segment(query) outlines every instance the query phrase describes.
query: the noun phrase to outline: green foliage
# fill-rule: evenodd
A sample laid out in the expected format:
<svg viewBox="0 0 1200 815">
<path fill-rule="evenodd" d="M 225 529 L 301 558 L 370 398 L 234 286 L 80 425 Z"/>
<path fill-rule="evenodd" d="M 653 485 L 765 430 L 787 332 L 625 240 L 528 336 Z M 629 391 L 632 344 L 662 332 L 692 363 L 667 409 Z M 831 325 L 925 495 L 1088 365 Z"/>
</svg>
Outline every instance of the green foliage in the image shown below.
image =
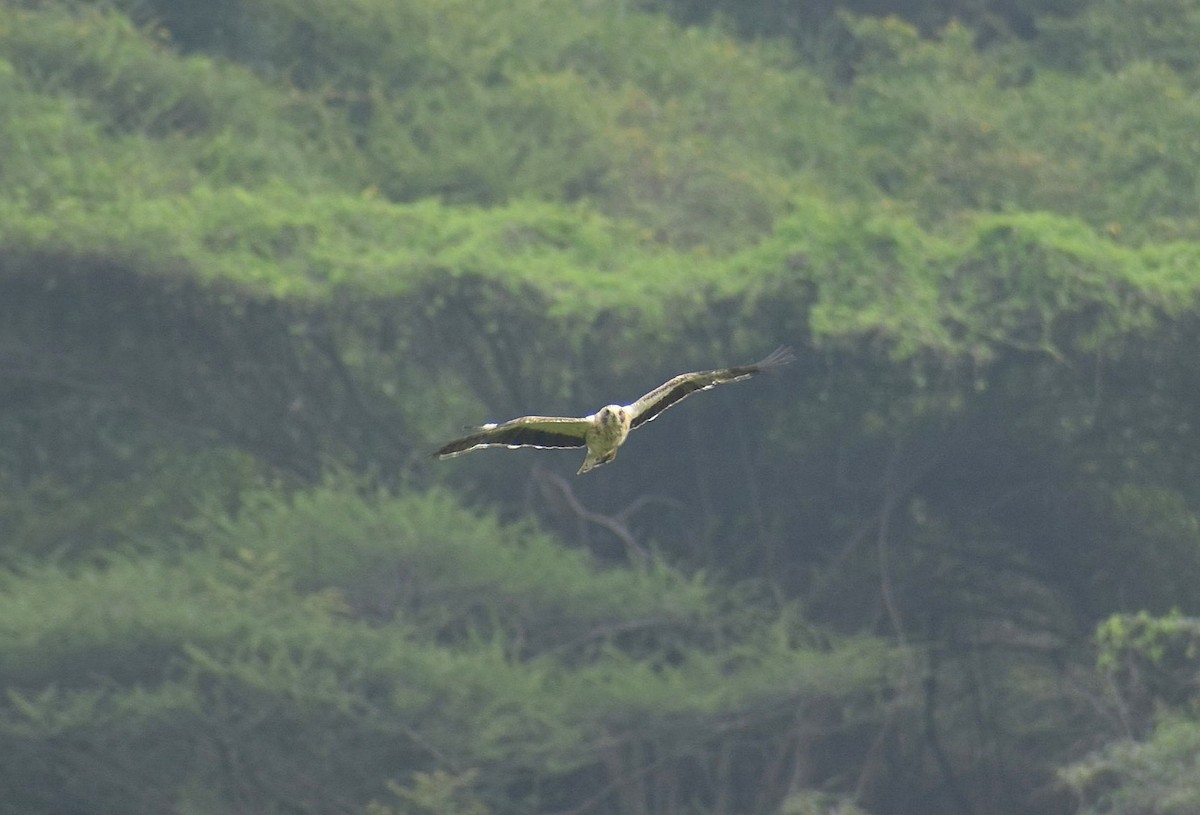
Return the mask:
<svg viewBox="0 0 1200 815">
<path fill-rule="evenodd" d="M 383 501 L 370 499 L 330 486 L 283 500 L 269 492 L 245 497 L 257 509 L 222 527 L 226 547 L 247 558 L 281 557 L 291 565 L 288 576 L 299 593 L 334 592 L 348 614 L 379 622 L 402 619 L 414 624 L 434 641 L 467 635 L 510 644 L 515 657 L 554 648 L 564 657 L 594 651 L 615 636 L 638 643 L 640 630 L 678 630 L 681 637 L 701 620 L 713 601 L 711 588 L 698 579 L 684 578 L 657 562 L 637 572 L 597 572 L 583 553 L 563 549 L 556 541 L 527 529 L 500 526 L 494 519 L 465 516 L 451 497 L 438 491 L 425 496 Z M 460 518 L 453 526 L 445 524 L 448 517 Z"/>
<path fill-rule="evenodd" d="M 136 30 L 123 15 L 93 10 L 66 13 L 54 8 L 36 13 L 7 9 L 0 13 L 0 46 L 39 99 L 61 99 L 73 121 L 60 124 L 63 134 L 98 126 L 104 136 L 90 150 L 103 149 L 111 142 L 140 147 L 142 161 L 151 158 L 152 166 L 124 178 L 156 192 L 189 187 L 199 170 L 213 183 L 254 184 L 279 173 L 297 179 L 311 172 L 308 165 L 321 159 L 316 151 L 306 148 L 299 125 L 293 119 L 283 95 L 267 87 L 244 71 L 200 57 L 181 58 L 166 49 L 154 30 Z M 96 158 L 57 153 L 57 160 Z M 42 151 L 53 146 L 33 142 L 25 145 Z M 21 127 L 19 119 L 8 126 Z"/>
<path fill-rule="evenodd" d="M 1192 268 L 1196 250 L 1193 244 L 1161 244 L 1132 251 L 1072 219 L 1041 212 L 979 217 L 950 241 L 888 211 L 830 210 L 813 200 L 778 227 L 771 240 L 748 252 L 738 263 L 794 278 L 804 277 L 817 294 L 809 318 L 817 340 L 881 335 L 900 358 L 932 353 L 947 359 L 963 358 L 985 363 L 1014 350 L 1065 359 L 1081 354 L 1112 353 L 1132 335 L 1154 330 L 1163 316 L 1182 313 L 1198 294 Z"/>
<path fill-rule="evenodd" d="M 1200 802 L 1196 757 L 1200 752 L 1200 725 L 1195 718 L 1197 681 L 1200 677 L 1200 621 L 1174 611 L 1161 618 L 1143 612 L 1113 615 L 1097 627 L 1098 667 L 1108 678 L 1125 727 L 1134 734 L 1118 738 L 1060 770 L 1059 779 L 1076 793 L 1084 813 L 1184 813 L 1194 811 Z"/>
<path fill-rule="evenodd" d="M 432 815 L 487 815 L 489 809 L 484 802 L 472 796 L 470 790 L 478 774 L 475 770 L 453 775 L 442 770 L 431 773 L 416 772 L 411 789 L 390 781 L 387 786 L 390 792 L 402 803 L 397 807 L 372 801 L 365 810 L 365 815 L 404 815 L 408 813 L 428 813 Z"/>
<path fill-rule="evenodd" d="M 862 20 L 853 27 L 866 56 L 850 90 L 852 131 L 859 140 L 858 152 L 880 193 L 915 208 L 924 219 L 938 220 L 958 210 L 1044 209 L 1073 215 L 1132 240 L 1192 233 L 1196 222 L 1194 138 L 1198 111 L 1186 78 L 1149 62 L 1133 62 L 1117 73 L 1081 77 L 1030 64 L 1029 57 L 1016 49 L 981 53 L 972 47 L 970 32 L 951 24 L 935 43 L 919 38 L 914 30 L 894 20 Z"/>
<path fill-rule="evenodd" d="M 1200 783 L 1198 779 L 1196 757 L 1200 754 L 1200 723 L 1191 718 L 1169 717 L 1160 722 L 1150 740 L 1142 742 L 1123 740 L 1113 743 L 1100 752 L 1065 768 L 1060 775 L 1061 780 L 1071 787 L 1081 802 L 1079 812 L 1088 815 L 1187 815 L 1200 807 Z"/>
<path fill-rule="evenodd" d="M 868 639 L 829 652 L 798 635 L 794 618 L 748 607 L 732 615 L 716 588 L 658 565 L 638 571 L 603 570 L 536 533 L 466 513 L 444 494 L 366 498 L 332 485 L 285 500 L 262 492 L 235 519 L 218 515 L 192 529 L 198 546 L 171 556 L 112 557 L 101 569 L 34 568 L 8 575 L 0 609 L 0 675 L 7 677 L 8 697 L 0 707 L 0 741 L 35 790 L 52 755 L 78 770 L 57 801 L 92 792 L 98 812 L 118 811 L 126 770 L 104 782 L 93 756 L 102 752 L 116 768 L 171 761 L 143 783 L 153 799 L 188 801 L 201 788 L 216 802 L 249 801 L 269 812 L 304 798 L 309 781 L 318 781 L 331 799 L 364 807 L 397 772 L 414 773 L 410 784 L 389 786 L 402 808 L 373 805 L 380 811 L 425 811 L 449 801 L 475 812 L 519 776 L 538 779 L 544 806 L 579 799 L 576 775 L 605 767 L 603 730 L 619 743 L 652 743 L 665 773 L 686 767 L 699 749 L 812 705 L 847 704 L 845 730 L 878 720 L 868 701 L 886 690 L 890 649 Z M 307 766 L 325 756 L 321 776 L 306 780 Z M 4 774 L 0 787 L 14 790 L 19 779 Z M 42 811 L 33 798 L 22 797 L 26 811 Z M 229 765 L 230 750 L 244 758 Z"/>
<path fill-rule="evenodd" d="M 1065 18 L 1048 17 L 1042 21 L 1041 47 L 1047 60 L 1078 70 L 1102 70 L 1115 72 L 1138 63 L 1152 62 L 1168 66 L 1171 70 L 1188 76 L 1193 84 L 1200 77 L 1198 56 L 1193 45 L 1195 33 L 1200 26 L 1200 12 L 1188 0 L 1094 0 L 1085 5 L 1080 14 Z"/>
<path fill-rule="evenodd" d="M 203 505 L 236 506 L 244 490 L 259 482 L 259 467 L 247 456 L 226 449 L 207 453 L 184 455 L 177 450 L 170 454 L 158 447 L 156 457 L 129 456 L 137 460 L 132 472 L 119 479 L 114 472 L 95 483 L 62 480 L 49 474 L 23 487 L 16 484 L 15 473 L 25 469 L 11 462 L 6 468 L 10 481 L 0 495 L 0 557 L 8 566 L 38 560 L 68 561 L 100 556 L 114 547 L 128 547 L 134 541 L 152 538 L 160 542 L 182 535 L 187 522 Z M 95 460 L 88 462 L 97 469 L 105 469 Z"/>
<path fill-rule="evenodd" d="M 1130 615 L 1113 615 L 1101 624 L 1097 630 L 1098 666 L 1107 676 L 1132 729 L 1141 730 L 1153 711 L 1168 708 L 1194 712 L 1197 681 L 1200 677 L 1200 621 L 1192 617 L 1185 617 L 1175 610 L 1164 617 L 1154 617 L 1145 611 Z"/>
<path fill-rule="evenodd" d="M 1064 775 L 1092 810 L 1193 805 L 1184 756 L 1194 745 L 1194 613 L 1200 569 L 1196 514 L 1197 180 L 1196 13 L 1183 1 L 900 5 L 908 22 L 745 3 L 730 26 L 681 26 L 637 3 L 502 1 L 11 2 L 0 9 L 0 338 L 0 798 L 25 812 L 166 812 L 744 812 L 1029 811 L 1053 769 L 1116 722 L 1127 733 Z M 706 398 L 640 434 L 615 468 L 559 489 L 517 453 L 433 466 L 427 452 L 461 423 L 537 411 L 572 413 L 652 386 L 677 370 L 745 361 L 786 340 L 802 357 L 783 377 L 757 379 L 755 398 Z M 599 565 L 614 527 L 653 554 L 631 566 Z M 732 36 L 738 27 L 796 38 L 807 51 Z M 1091 675 L 1090 626 L 1101 618 L 1101 672 Z M 797 33 L 803 15 L 824 16 L 821 31 Z"/>
<path fill-rule="evenodd" d="M 1100 667 L 1112 670 L 1126 653 L 1136 654 L 1154 665 L 1162 665 L 1167 655 L 1168 646 L 1173 651 L 1182 651 L 1182 658 L 1193 661 L 1200 659 L 1200 643 L 1195 639 L 1200 632 L 1196 620 L 1183 617 L 1177 610 L 1163 618 L 1156 618 L 1144 611 L 1134 615 L 1114 615 L 1101 625 L 1097 633 Z"/>
<path fill-rule="evenodd" d="M 722 22 L 735 27 L 748 38 L 788 37 L 805 56 L 826 56 L 821 51 L 839 45 L 840 23 L 851 14 L 887 14 L 896 16 L 929 34 L 949 24 L 964 23 L 979 31 L 980 40 L 1035 35 L 1035 21 L 1046 15 L 1065 15 L 1089 6 L 1088 0 L 905 0 L 881 4 L 875 0 L 855 0 L 834 4 L 806 3 L 779 3 L 768 0 L 642 0 L 641 6 L 665 9 L 688 24 Z"/>
</svg>

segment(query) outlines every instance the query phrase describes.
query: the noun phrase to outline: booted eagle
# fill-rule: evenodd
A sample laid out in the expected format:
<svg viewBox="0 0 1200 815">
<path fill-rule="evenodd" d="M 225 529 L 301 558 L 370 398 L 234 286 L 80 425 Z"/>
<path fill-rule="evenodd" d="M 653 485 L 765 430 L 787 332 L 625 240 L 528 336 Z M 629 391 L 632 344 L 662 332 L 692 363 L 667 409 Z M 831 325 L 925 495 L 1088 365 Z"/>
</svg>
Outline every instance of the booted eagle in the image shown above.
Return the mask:
<svg viewBox="0 0 1200 815">
<path fill-rule="evenodd" d="M 631 431 L 654 419 L 665 410 L 693 393 L 707 390 L 721 384 L 743 380 L 761 372 L 781 367 L 794 361 L 795 356 L 787 346 L 781 346 L 759 362 L 739 367 L 680 374 L 627 405 L 609 404 L 593 414 L 581 418 L 565 417 L 525 416 L 502 423 L 485 424 L 469 435 L 447 443 L 434 454 L 440 458 L 452 457 L 483 447 L 587 448 L 587 455 L 577 474 L 582 474 L 615 459 L 618 449 Z"/>
</svg>

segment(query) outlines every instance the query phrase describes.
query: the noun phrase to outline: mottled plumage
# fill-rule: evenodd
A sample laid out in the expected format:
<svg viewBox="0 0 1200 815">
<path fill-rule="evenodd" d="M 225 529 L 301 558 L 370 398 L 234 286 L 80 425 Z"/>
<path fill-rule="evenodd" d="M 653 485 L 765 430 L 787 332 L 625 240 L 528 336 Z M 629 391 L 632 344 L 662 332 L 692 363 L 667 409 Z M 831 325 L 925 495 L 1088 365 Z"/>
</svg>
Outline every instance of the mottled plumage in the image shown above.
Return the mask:
<svg viewBox="0 0 1200 815">
<path fill-rule="evenodd" d="M 587 454 L 578 474 L 583 473 L 613 460 L 630 431 L 654 419 L 667 409 L 693 393 L 711 389 L 717 385 L 741 380 L 791 363 L 795 357 L 789 348 L 782 346 L 755 364 L 724 369 L 687 373 L 676 376 L 628 405 L 609 404 L 593 414 L 581 418 L 532 416 L 521 417 L 502 423 L 485 424 L 469 435 L 447 443 L 434 454 L 438 457 L 450 457 L 484 447 L 587 448 Z"/>
</svg>

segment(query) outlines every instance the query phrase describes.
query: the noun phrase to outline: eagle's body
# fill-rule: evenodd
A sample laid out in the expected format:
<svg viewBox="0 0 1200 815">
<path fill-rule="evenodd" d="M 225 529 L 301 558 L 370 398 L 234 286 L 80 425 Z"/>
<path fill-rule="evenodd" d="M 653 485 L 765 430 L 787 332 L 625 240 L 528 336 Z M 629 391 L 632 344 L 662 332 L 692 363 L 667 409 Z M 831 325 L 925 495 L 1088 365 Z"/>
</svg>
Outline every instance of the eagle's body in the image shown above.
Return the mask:
<svg viewBox="0 0 1200 815">
<path fill-rule="evenodd" d="M 606 406 L 592 416 L 586 417 L 593 422 L 586 432 L 585 441 L 587 448 L 587 455 L 577 474 L 581 474 L 615 459 L 618 449 L 624 442 L 631 428 L 631 413 L 629 408 L 613 404 Z"/>
<path fill-rule="evenodd" d="M 587 454 L 578 475 L 613 460 L 630 431 L 656 418 L 660 413 L 692 393 L 710 389 L 718 384 L 739 381 L 760 372 L 777 368 L 794 361 L 794 356 L 788 347 L 780 347 L 759 362 L 746 366 L 682 374 L 671 379 L 628 405 L 609 404 L 595 413 L 581 418 L 530 416 L 521 417 L 500 424 L 492 423 L 484 425 L 468 436 L 449 442 L 434 454 L 439 457 L 448 457 L 485 447 L 587 448 Z"/>
</svg>

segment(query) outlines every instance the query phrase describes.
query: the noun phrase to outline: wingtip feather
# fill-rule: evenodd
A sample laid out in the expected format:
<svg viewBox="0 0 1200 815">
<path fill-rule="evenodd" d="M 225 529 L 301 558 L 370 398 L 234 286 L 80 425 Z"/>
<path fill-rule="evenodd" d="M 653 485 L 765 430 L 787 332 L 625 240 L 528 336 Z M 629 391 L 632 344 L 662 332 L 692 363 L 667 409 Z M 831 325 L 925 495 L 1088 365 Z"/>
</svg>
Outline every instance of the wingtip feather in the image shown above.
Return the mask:
<svg viewBox="0 0 1200 815">
<path fill-rule="evenodd" d="M 757 363 L 755 363 L 753 367 L 759 370 L 767 370 L 788 365 L 794 362 L 797 358 L 791 347 L 786 345 L 781 345 Z"/>
</svg>

